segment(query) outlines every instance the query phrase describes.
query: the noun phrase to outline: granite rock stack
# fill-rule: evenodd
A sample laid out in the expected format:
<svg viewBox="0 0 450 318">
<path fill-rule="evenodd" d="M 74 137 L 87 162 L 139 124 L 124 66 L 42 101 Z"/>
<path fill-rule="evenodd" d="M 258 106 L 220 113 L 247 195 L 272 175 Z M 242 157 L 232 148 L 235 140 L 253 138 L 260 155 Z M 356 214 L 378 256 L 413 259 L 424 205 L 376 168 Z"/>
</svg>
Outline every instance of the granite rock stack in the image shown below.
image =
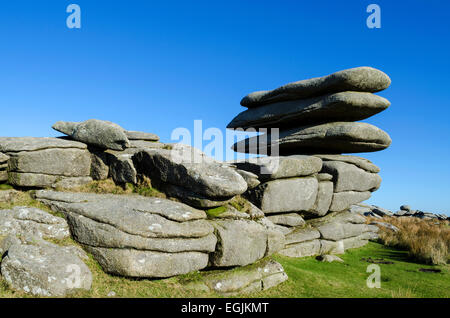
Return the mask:
<svg viewBox="0 0 450 318">
<path fill-rule="evenodd" d="M 247 191 L 244 195 L 266 214 L 286 235 L 286 248 L 280 253 L 294 257 L 307 256 L 332 252 L 340 253 L 349 248 L 363 245 L 367 240 L 376 236 L 377 228 L 365 225 L 362 219 L 352 216 L 348 211 L 351 206 L 370 198 L 372 192 L 377 190 L 381 183 L 378 167 L 366 159 L 349 154 L 354 153 L 380 151 L 392 144 L 389 135 L 377 127 L 360 121 L 381 112 L 390 106 L 390 102 L 384 98 L 373 94 L 387 88 L 391 82 L 389 77 L 381 71 L 368 67 L 359 67 L 338 72 L 327 76 L 290 83 L 273 90 L 251 93 L 242 99 L 241 105 L 248 108 L 230 122 L 226 128 L 265 132 L 264 134 L 242 140 L 233 145 L 234 151 L 267 156 L 233 162 L 238 168 L 258 175 L 261 184 Z"/>
</svg>

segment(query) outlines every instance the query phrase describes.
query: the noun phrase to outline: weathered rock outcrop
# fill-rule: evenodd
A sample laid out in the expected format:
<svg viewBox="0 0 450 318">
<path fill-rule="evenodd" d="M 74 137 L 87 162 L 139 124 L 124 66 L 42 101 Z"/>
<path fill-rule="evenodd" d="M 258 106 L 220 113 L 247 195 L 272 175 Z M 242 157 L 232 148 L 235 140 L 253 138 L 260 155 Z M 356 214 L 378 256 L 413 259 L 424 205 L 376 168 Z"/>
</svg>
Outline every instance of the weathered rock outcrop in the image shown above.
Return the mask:
<svg viewBox="0 0 450 318">
<path fill-rule="evenodd" d="M 389 135 L 382 130 L 372 125 L 366 123 L 338 122 L 334 122 L 313 126 L 306 126 L 281 130 L 276 138 L 269 133 L 265 135 L 253 137 L 244 140 L 234 144 L 233 149 L 238 152 L 252 153 L 255 154 L 261 153 L 261 149 L 266 150 L 269 155 L 274 148 L 279 150 L 279 155 L 302 154 L 308 153 L 331 154 L 369 152 L 379 151 L 387 148 L 392 143 Z"/>
<path fill-rule="evenodd" d="M 42 210 L 35 208 L 21 206 L 17 206 L 9 210 L 0 210 L 0 236 L 15 235 L 24 236 L 30 234 L 43 238 L 58 239 L 60 240 L 69 237 L 69 228 L 67 223 L 63 218 L 54 216 Z"/>
<path fill-rule="evenodd" d="M 287 280 L 288 277 L 280 263 L 273 260 L 266 259 L 251 265 L 231 270 L 223 273 L 215 274 L 207 274 L 199 281 L 190 282 L 186 283 L 186 287 L 190 289 L 217 293 L 225 296 L 229 296 L 238 294 L 251 293 L 266 290 Z"/>
<path fill-rule="evenodd" d="M 9 137 L 0 137 L 0 150 L 9 156 L 8 165 L 8 182 L 14 186 L 25 187 L 63 187 L 75 183 L 79 184 L 91 182 L 90 171 L 91 159 L 86 145 L 75 141 L 71 141 L 57 138 Z M 68 183 L 63 183 L 67 179 L 71 181 Z"/>
<path fill-rule="evenodd" d="M 331 213 L 323 218 L 308 220 L 304 226 L 298 227 L 293 231 L 286 235 L 286 247 L 280 253 L 283 255 L 291 257 L 302 257 L 323 254 L 342 254 L 345 250 L 365 245 L 369 239 L 376 239 L 378 228 L 375 226 L 365 224 L 365 218 L 357 214 L 347 212 Z"/>
<path fill-rule="evenodd" d="M 12 288 L 39 296 L 64 296 L 80 289 L 90 290 L 92 282 L 92 275 L 89 269 L 79 257 L 82 251 L 76 251 L 77 248 L 63 247 L 47 242 L 35 237 L 30 237 L 20 240 L 14 237 L 9 237 L 2 242 L 1 252 L 4 256 L 1 262 L 1 274 L 6 281 Z"/>
<path fill-rule="evenodd" d="M 129 141 L 124 129 L 117 124 L 107 121 L 92 119 L 80 123 L 76 122 L 68 122 L 60 121 L 55 123 L 52 128 L 67 135 L 73 139 L 87 144 L 105 149 L 122 150 L 129 147 Z"/>
<path fill-rule="evenodd" d="M 333 93 L 346 91 L 365 92 L 377 92 L 385 89 L 390 86 L 391 80 L 385 73 L 370 67 L 358 67 L 337 72 L 327 76 L 304 80 L 287 84 L 271 91 L 262 91 L 251 93 L 242 99 L 241 105 L 249 108 L 280 101 L 302 99 L 314 96 L 318 96 L 329 93 Z"/>
<path fill-rule="evenodd" d="M 62 212 L 66 215 L 70 228 L 75 240 L 85 246 L 93 255 L 105 271 L 120 275 L 135 277 L 168 277 L 202 269 L 208 265 L 208 253 L 215 251 L 216 238 L 213 234 L 214 228 L 206 219 L 205 212 L 194 209 L 186 205 L 165 199 L 136 196 L 103 195 L 80 193 L 66 193 L 40 190 L 36 194 L 36 198 L 56 211 Z"/>
</svg>

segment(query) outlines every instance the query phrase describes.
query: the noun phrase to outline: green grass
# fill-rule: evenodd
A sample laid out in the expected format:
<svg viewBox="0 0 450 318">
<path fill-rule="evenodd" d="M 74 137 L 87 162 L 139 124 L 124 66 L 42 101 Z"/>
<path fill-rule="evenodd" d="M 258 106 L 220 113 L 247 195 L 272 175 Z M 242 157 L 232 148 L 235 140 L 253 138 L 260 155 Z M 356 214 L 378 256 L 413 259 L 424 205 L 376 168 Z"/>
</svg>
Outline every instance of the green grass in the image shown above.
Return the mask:
<svg viewBox="0 0 450 318">
<path fill-rule="evenodd" d="M 370 243 L 363 248 L 352 250 L 341 256 L 345 263 L 322 263 L 311 257 L 295 259 L 277 255 L 273 257 L 282 264 L 289 277 L 288 281 L 266 291 L 250 294 L 243 294 L 234 297 L 283 297 L 288 298 L 309 297 L 388 297 L 441 297 L 446 298 L 450 297 L 450 275 L 449 266 L 429 266 L 411 262 L 407 257 L 407 252 L 389 248 L 377 243 Z M 197 272 L 166 279 L 132 279 L 109 275 L 103 272 L 98 264 L 91 258 L 86 262 L 93 274 L 93 285 L 91 291 L 74 293 L 71 297 L 106 297 L 109 292 L 114 291 L 117 297 L 126 297 L 137 298 L 146 297 L 151 298 L 160 297 L 169 298 L 184 297 L 188 298 L 203 297 L 220 297 L 220 295 L 207 293 L 186 288 L 184 283 L 200 280 L 205 273 Z M 366 273 L 366 268 L 370 264 L 360 259 L 364 257 L 381 258 L 395 262 L 391 265 L 380 264 L 381 272 L 381 289 L 371 289 L 366 286 L 366 280 L 370 273 Z M 4 281 L 0 281 L 0 297 L 31 297 L 24 293 L 11 290 Z M 442 273 L 427 273 L 419 272 L 419 268 L 440 268 Z M 65 240 L 64 244 L 75 244 L 70 240 Z"/>
<path fill-rule="evenodd" d="M 9 190 L 14 188 L 10 185 L 8 184 L 7 184 L 0 184 L 0 190 Z"/>
<path fill-rule="evenodd" d="M 227 207 L 225 206 L 220 206 L 218 207 L 209 209 L 204 212 L 211 218 L 214 218 L 227 211 Z"/>
<path fill-rule="evenodd" d="M 272 289 L 252 295 L 259 297 L 344 297 L 358 298 L 367 297 L 371 298 L 376 297 L 388 298 L 393 297 L 417 297 L 421 298 L 436 297 L 450 298 L 450 266 L 429 266 L 412 262 L 408 257 L 408 253 L 376 243 L 370 243 L 364 247 L 348 251 L 343 255 L 339 255 L 346 263 L 322 263 L 311 257 L 297 259 L 280 256 L 273 257 L 282 264 L 289 277 L 288 281 Z M 374 259 L 381 258 L 394 262 L 394 264 L 379 264 L 381 272 L 381 288 L 367 288 L 366 281 L 370 273 L 366 273 L 367 266 L 371 264 L 360 259 L 370 257 Z M 419 272 L 419 268 L 440 268 L 442 273 L 429 273 Z"/>
</svg>

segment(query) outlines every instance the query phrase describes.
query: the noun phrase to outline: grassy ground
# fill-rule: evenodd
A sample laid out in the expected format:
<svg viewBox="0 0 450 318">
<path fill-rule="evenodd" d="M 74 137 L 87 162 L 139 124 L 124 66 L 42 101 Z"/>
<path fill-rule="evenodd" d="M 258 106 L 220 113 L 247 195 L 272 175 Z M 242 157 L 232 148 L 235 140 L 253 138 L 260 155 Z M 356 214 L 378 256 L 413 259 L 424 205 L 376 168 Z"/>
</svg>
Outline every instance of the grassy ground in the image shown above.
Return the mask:
<svg viewBox="0 0 450 318">
<path fill-rule="evenodd" d="M 238 296 L 247 297 L 283 297 L 288 298 L 307 297 L 420 297 L 450 297 L 450 266 L 428 266 L 415 263 L 410 260 L 406 251 L 401 251 L 375 243 L 370 243 L 363 248 L 352 250 L 341 256 L 345 263 L 323 263 L 316 260 L 312 257 L 297 259 L 277 255 L 273 257 L 282 264 L 289 277 L 289 280 L 271 289 L 261 292 Z M 94 260 L 90 259 L 88 263 L 94 278 L 92 290 L 88 292 L 79 292 L 71 297 L 105 297 L 113 290 L 117 297 L 165 297 L 169 298 L 182 297 L 219 297 L 221 296 L 185 289 L 182 281 L 201 279 L 202 273 L 195 273 L 174 278 L 160 280 L 132 279 L 113 276 L 104 273 Z M 381 288 L 375 288 L 371 289 L 366 286 L 366 280 L 370 273 L 366 273 L 366 268 L 370 264 L 360 258 L 369 258 L 376 259 L 381 258 L 394 262 L 394 264 L 380 264 L 381 272 Z M 0 297 L 30 297 L 29 295 L 9 289 L 5 283 L 0 282 Z M 440 268 L 442 273 L 428 273 L 420 272 L 419 268 Z M 70 239 L 64 244 L 71 244 Z"/>
</svg>

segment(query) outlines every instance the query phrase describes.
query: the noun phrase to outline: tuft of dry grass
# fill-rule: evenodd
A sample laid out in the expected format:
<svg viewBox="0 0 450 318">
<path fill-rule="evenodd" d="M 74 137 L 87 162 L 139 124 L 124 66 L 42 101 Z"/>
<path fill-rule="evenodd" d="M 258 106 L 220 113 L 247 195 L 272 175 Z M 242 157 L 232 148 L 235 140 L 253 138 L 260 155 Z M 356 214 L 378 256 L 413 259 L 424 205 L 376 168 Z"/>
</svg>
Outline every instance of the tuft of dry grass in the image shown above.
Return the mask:
<svg viewBox="0 0 450 318">
<path fill-rule="evenodd" d="M 385 245 L 399 248 L 407 250 L 410 256 L 416 260 L 423 263 L 436 265 L 449 263 L 450 255 L 450 227 L 448 221 L 442 221 L 422 219 L 411 217 L 388 217 L 383 217 L 384 222 L 390 223 L 398 228 L 398 233 L 381 227 L 379 232 L 381 242 Z M 369 219 L 371 221 L 376 219 Z"/>
</svg>

